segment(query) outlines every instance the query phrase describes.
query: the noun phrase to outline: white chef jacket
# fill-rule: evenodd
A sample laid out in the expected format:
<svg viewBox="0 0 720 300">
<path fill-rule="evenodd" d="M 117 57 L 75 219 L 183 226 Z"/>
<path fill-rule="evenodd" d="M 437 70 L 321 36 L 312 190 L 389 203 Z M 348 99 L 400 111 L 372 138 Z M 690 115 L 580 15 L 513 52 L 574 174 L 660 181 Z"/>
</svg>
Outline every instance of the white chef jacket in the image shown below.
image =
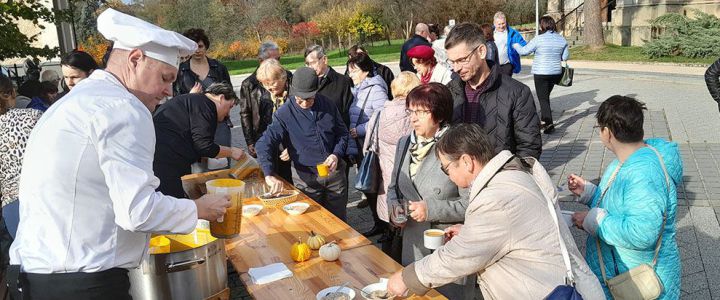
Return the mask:
<svg viewBox="0 0 720 300">
<path fill-rule="evenodd" d="M 151 112 L 111 74 L 101 70 L 96 70 L 48 110 L 37 124 L 29 139 L 22 168 L 19 191 L 20 207 L 20 221 L 17 236 L 10 250 L 11 264 L 20 264 L 24 272 L 35 273 L 97 272 L 113 268 L 133 268 L 138 266 L 148 247 L 149 232 L 189 233 L 196 227 L 198 209 L 192 200 L 170 197 L 154 191 L 159 185 L 159 180 L 152 172 L 155 144 L 155 133 Z"/>
</svg>

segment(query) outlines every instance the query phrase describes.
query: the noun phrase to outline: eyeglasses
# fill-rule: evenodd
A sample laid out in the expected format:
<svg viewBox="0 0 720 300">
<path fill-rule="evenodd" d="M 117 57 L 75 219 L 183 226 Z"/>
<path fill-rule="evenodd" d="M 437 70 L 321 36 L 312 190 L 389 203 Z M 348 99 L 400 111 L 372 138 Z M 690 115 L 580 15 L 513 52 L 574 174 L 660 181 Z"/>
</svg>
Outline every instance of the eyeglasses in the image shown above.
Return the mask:
<svg viewBox="0 0 720 300">
<path fill-rule="evenodd" d="M 446 165 L 442 165 L 442 162 L 441 165 L 441 169 L 443 173 L 447 176 L 449 176 L 449 172 L 448 170 L 449 166 L 454 162 L 450 162 Z"/>
<path fill-rule="evenodd" d="M 456 64 L 463 66 L 467 64 L 471 59 L 471 57 L 475 52 L 482 44 L 481 44 L 477 46 L 472 50 L 471 50 L 469 54 L 464 57 L 454 61 L 450 59 L 446 59 L 446 63 L 451 66 L 453 66 Z"/>
<path fill-rule="evenodd" d="M 432 112 L 429 110 L 414 110 L 406 109 L 405 112 L 409 115 L 415 114 L 416 116 L 421 117 L 426 116 Z"/>
</svg>

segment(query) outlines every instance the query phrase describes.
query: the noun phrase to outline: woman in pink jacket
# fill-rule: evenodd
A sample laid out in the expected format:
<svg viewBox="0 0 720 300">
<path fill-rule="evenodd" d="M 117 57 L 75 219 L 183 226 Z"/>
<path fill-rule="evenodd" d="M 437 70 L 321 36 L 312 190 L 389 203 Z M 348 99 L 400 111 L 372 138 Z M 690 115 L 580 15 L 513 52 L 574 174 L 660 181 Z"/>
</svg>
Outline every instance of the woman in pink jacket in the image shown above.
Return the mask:
<svg viewBox="0 0 720 300">
<path fill-rule="evenodd" d="M 405 98 L 410 91 L 417 86 L 420 85 L 420 81 L 414 73 L 405 71 L 392 81 L 391 88 L 394 100 L 385 102 L 382 110 L 374 113 L 369 121 L 366 132 L 370 133 L 374 130 L 375 120 L 380 112 L 380 119 L 378 125 L 379 130 L 376 135 L 377 141 L 373 144 L 373 148 L 379 156 L 382 178 L 378 193 L 377 206 L 370 209 L 375 209 L 380 219 L 386 223 L 389 222 L 386 195 L 387 188 L 390 183 L 391 175 L 394 164 L 394 158 L 398 141 L 402 137 L 412 133 L 412 128 L 409 117 L 406 112 L 406 107 Z M 366 134 L 365 139 L 365 145 L 369 145 L 369 141 L 371 134 Z"/>
</svg>

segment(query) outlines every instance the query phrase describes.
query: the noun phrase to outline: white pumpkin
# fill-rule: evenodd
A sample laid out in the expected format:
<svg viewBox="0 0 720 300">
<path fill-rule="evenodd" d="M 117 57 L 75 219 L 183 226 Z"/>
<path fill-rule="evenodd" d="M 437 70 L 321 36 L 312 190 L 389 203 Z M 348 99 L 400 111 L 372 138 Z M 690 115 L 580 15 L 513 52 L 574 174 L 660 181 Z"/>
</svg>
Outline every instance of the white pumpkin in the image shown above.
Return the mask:
<svg viewBox="0 0 720 300">
<path fill-rule="evenodd" d="M 319 252 L 319 256 L 323 259 L 327 261 L 334 261 L 338 259 L 340 255 L 341 251 L 341 249 L 334 241 L 329 243 L 328 243 L 320 247 Z"/>
</svg>

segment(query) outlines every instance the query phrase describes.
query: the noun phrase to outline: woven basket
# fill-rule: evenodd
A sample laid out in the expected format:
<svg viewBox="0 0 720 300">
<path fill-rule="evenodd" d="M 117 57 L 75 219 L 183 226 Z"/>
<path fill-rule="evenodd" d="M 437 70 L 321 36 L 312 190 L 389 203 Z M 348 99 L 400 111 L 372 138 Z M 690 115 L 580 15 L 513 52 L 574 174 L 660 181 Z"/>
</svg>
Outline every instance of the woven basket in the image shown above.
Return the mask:
<svg viewBox="0 0 720 300">
<path fill-rule="evenodd" d="M 271 198 L 265 198 L 261 196 L 258 197 L 265 207 L 276 208 L 281 207 L 285 205 L 296 201 L 300 193 L 296 190 L 285 190 L 282 194 L 291 194 L 283 197 Z"/>
</svg>

